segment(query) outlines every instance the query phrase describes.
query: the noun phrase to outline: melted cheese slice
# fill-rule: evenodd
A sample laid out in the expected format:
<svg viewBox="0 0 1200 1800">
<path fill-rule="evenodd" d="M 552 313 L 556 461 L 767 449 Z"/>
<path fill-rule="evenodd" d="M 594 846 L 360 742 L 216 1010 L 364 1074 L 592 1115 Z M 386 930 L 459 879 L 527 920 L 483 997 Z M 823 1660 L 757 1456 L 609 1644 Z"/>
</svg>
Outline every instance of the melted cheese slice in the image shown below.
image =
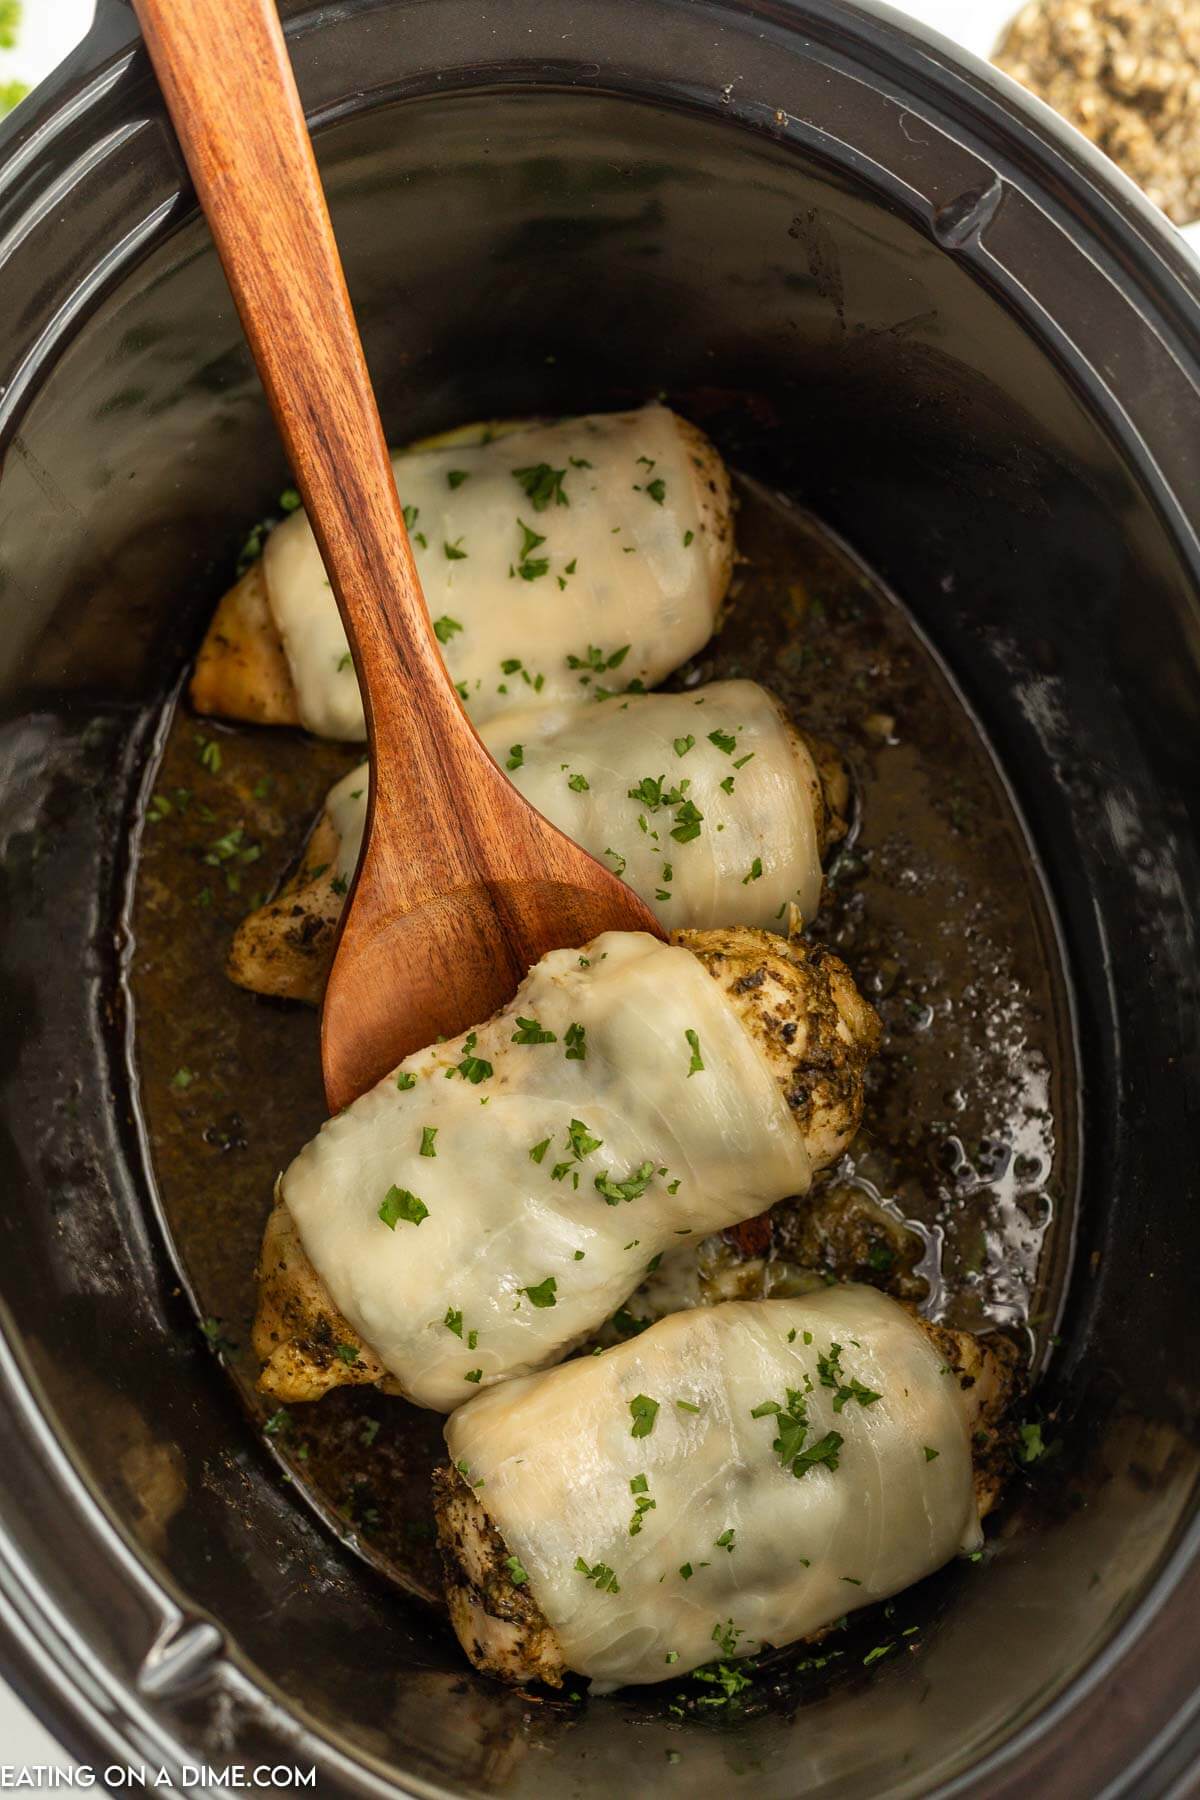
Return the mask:
<svg viewBox="0 0 1200 1800">
<path fill-rule="evenodd" d="M 736 1302 L 668 1317 L 627 1343 L 485 1394 L 453 1414 L 446 1427 L 448 1449 L 529 1577 L 530 1590 L 557 1633 L 568 1667 L 612 1685 L 665 1681 L 703 1664 L 808 1637 L 847 1612 L 902 1590 L 980 1540 L 969 1435 L 956 1384 L 929 1338 L 900 1306 L 874 1289 L 849 1286 L 794 1300 Z M 809 1448 L 833 1430 L 841 1436 L 836 1468 L 819 1462 L 797 1478 L 773 1448 L 781 1423 L 764 1405 L 788 1406 L 788 1389 L 806 1396 Z M 880 1395 L 868 1406 L 850 1398 L 836 1411 L 837 1389 L 823 1384 L 821 1363 L 840 1344 L 840 1377 Z M 659 1403 L 648 1436 L 633 1436 L 638 1397 Z M 639 1492 L 650 1502 L 632 1534 Z"/>
<path fill-rule="evenodd" d="M 639 933 L 607 933 L 586 949 L 552 952 L 535 966 L 510 1007 L 466 1037 L 428 1048 L 401 1065 L 411 1088 L 389 1076 L 325 1126 L 282 1176 L 282 1192 L 311 1261 L 338 1307 L 412 1398 L 428 1407 L 451 1410 L 478 1388 L 554 1362 L 619 1307 L 664 1248 L 695 1240 L 811 1185 L 811 1160 L 767 1062 L 715 982 L 691 953 Z M 417 1224 L 402 1216 L 390 1230 L 378 1213 L 393 1188 L 428 1209 Z M 520 1019 L 533 1020 L 553 1041 L 519 1043 Z M 693 1073 L 689 1030 L 696 1034 L 704 1068 Z M 469 1056 L 492 1067 L 477 1083 Z"/>
<path fill-rule="evenodd" d="M 790 901 L 810 920 L 818 908 L 822 880 L 817 819 L 821 801 L 819 777 L 808 751 L 768 692 L 751 681 L 718 682 L 686 693 L 620 697 L 530 710 L 494 719 L 480 730 L 485 745 L 535 807 L 634 888 L 668 929 L 741 925 L 781 931 Z M 366 807 L 367 767 L 364 763 L 332 788 L 325 805 L 341 837 L 336 875 L 348 882 L 360 854 Z M 655 799 L 678 788 L 703 816 L 697 836 L 673 837 L 681 806 Z"/>
<path fill-rule="evenodd" d="M 395 454 L 392 460 L 425 596 L 452 677 L 476 723 L 531 702 L 558 703 L 604 687 L 623 689 L 636 679 L 651 687 L 703 646 L 712 632 L 728 569 L 727 525 L 674 413 L 657 404 L 635 412 L 529 425 L 479 444 Z M 272 531 L 262 555 L 269 605 L 284 645 L 302 723 L 318 736 L 355 741 L 365 738 L 364 714 L 341 620 L 309 522 L 297 511 Z M 515 470 L 536 471 L 540 464 L 564 473 L 559 487 L 527 494 Z"/>
</svg>

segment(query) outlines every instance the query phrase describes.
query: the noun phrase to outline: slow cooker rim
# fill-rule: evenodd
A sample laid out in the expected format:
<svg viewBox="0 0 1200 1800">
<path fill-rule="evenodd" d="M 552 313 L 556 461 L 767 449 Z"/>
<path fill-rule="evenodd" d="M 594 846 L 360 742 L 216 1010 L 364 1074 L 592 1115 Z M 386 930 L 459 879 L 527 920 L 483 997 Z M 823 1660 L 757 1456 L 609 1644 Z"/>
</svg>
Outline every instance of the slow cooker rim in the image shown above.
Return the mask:
<svg viewBox="0 0 1200 1800">
<path fill-rule="evenodd" d="M 884 7 L 798 0 L 718 0 L 715 11 L 772 15 L 790 30 L 820 24 L 858 44 L 870 40 L 880 55 L 894 55 L 898 44 L 915 44 L 924 61 L 954 82 L 961 104 L 974 104 L 990 127 L 1020 113 L 1047 169 L 1069 172 L 1089 189 L 1086 207 L 1099 206 L 1106 229 L 1115 223 L 1132 229 L 1136 248 L 1131 270 L 1152 287 L 1156 312 L 1165 306 L 1187 341 L 1189 367 L 1180 372 L 1198 393 L 1197 319 L 1187 314 L 1200 299 L 1200 269 L 1163 217 L 1087 142 L 1015 84 Z M 998 1775 L 1008 1784 L 1036 1769 L 1038 1747 L 1049 1731 L 1096 1697 L 1130 1652 L 1167 1612 L 1178 1615 L 1195 1604 L 1179 1581 L 1200 1560 L 1200 1521 L 1193 1521 L 1145 1593 L 1099 1656 L 1075 1677 L 1058 1698 L 980 1763 L 939 1790 L 945 1796 L 969 1793 Z M 146 82 L 145 62 L 133 41 L 113 43 L 132 16 L 114 0 L 101 0 L 96 23 L 80 49 L 30 104 L 28 116 L 0 128 L 0 225 L 4 224 L 4 166 L 19 160 L 26 173 L 52 151 L 56 124 L 115 103 L 126 86 Z M 76 1754 L 112 1749 L 119 1730 L 144 1730 L 145 1721 L 113 1712 L 107 1732 L 101 1717 L 70 1687 L 65 1640 L 54 1654 L 47 1643 L 38 1655 L 21 1640 L 20 1597 L 43 1613 L 47 1597 L 34 1570 L 0 1548 L 0 1627 L 6 1672 L 38 1712 L 61 1734 L 65 1716 Z M 57 1443 L 66 1493 L 90 1515 L 98 1549 L 123 1562 L 135 1555 L 169 1611 L 177 1604 L 95 1497 L 55 1436 L 51 1415 L 14 1361 L 0 1379 L 38 1411 L 48 1437 Z M 1200 577 L 1200 551 L 1194 531 L 1168 488 L 1177 547 Z M 1146 1754 L 1165 1758 L 1196 1711 L 1197 1695 L 1163 1727 Z M 320 26 L 324 8 L 299 6 L 288 23 L 291 35 L 300 36 Z M 1081 235 L 1093 235 L 1100 221 L 1075 210 L 1071 215 Z M 175 226 L 188 216 L 183 188 L 168 211 Z M 1148 454 L 1138 473 L 1154 476 Z M 1071 198 L 1082 208 L 1085 198 L 1071 185 Z M 1146 1780 L 1154 1765 L 1142 1764 L 1137 1777 Z M 1099 411 L 1103 388 L 1090 396 Z M 61 1709 L 51 1714 L 51 1695 Z"/>
</svg>

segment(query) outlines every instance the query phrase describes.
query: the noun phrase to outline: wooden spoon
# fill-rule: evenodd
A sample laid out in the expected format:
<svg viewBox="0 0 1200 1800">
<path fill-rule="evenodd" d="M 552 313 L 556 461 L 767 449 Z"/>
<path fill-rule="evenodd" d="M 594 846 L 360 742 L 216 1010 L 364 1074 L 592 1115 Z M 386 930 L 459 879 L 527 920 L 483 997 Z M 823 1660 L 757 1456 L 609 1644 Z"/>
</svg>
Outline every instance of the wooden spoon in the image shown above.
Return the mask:
<svg viewBox="0 0 1200 1800">
<path fill-rule="evenodd" d="M 471 726 L 442 662 L 422 595 L 384 438 L 284 38 L 272 0 L 133 0 L 144 37 L 337 597 L 364 699 L 371 759 L 371 786 L 363 853 L 344 917 L 322 1012 L 322 1062 L 329 1110 L 340 1110 L 411 1051 L 483 1020 L 508 1001 L 530 965 L 549 949 L 580 945 L 604 929 L 662 932 L 651 912 L 627 887 L 531 808 L 492 761 Z"/>
</svg>

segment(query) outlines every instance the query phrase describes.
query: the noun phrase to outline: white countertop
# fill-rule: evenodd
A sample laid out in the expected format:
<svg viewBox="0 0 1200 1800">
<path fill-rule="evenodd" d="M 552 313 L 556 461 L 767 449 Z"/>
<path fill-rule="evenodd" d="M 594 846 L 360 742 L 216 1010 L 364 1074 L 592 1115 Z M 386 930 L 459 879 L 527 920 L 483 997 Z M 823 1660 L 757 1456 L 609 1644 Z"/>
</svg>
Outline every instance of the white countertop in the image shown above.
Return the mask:
<svg viewBox="0 0 1200 1800">
<path fill-rule="evenodd" d="M 94 10 L 94 0 L 26 0 L 16 47 L 0 51 L 0 84 L 15 79 L 35 86 L 85 34 Z M 1006 23 L 1016 9 L 1011 0 L 919 0 L 907 8 L 912 15 L 980 56 L 988 57 Z M 72 1761 L 14 1694 L 0 1682 L 0 1768 L 38 1765 L 64 1770 L 73 1766 Z M 1200 223 L 1188 228 L 1185 234 L 1200 251 Z"/>
</svg>

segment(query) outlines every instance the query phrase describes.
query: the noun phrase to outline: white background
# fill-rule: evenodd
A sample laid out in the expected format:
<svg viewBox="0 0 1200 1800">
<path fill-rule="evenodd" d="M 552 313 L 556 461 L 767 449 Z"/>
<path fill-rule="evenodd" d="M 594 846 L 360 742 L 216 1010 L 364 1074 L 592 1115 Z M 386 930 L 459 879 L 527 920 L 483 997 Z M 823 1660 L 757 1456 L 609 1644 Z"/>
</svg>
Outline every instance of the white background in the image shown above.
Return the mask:
<svg viewBox="0 0 1200 1800">
<path fill-rule="evenodd" d="M 25 0 L 19 45 L 11 51 L 0 51 L 0 83 L 17 78 L 35 86 L 86 33 L 93 11 L 93 0 Z M 990 55 L 1004 26 L 1016 11 L 1012 0 L 920 0 L 906 9 L 918 19 L 982 57 Z M 62 1768 L 70 1767 L 70 1759 L 8 1689 L 0 1681 L 0 1765 L 46 1764 Z M 1200 248 L 1200 224 L 1189 228 L 1188 236 Z"/>
</svg>

